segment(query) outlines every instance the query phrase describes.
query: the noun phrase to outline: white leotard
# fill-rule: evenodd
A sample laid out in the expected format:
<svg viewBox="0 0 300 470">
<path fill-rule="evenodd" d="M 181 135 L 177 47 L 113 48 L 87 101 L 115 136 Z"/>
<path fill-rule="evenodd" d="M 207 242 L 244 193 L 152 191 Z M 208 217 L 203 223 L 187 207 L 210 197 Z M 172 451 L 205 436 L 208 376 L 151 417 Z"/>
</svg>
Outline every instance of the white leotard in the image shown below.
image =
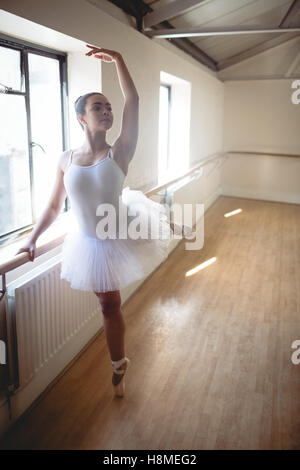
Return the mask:
<svg viewBox="0 0 300 470">
<path fill-rule="evenodd" d="M 64 173 L 64 183 L 67 194 L 70 200 L 71 207 L 77 220 L 78 228 L 82 233 L 90 237 L 97 238 L 96 228 L 97 224 L 102 217 L 96 214 L 97 207 L 102 203 L 108 203 L 113 204 L 116 210 L 117 220 L 118 220 L 119 197 L 121 197 L 124 180 L 126 176 L 120 167 L 113 158 L 112 148 L 110 148 L 106 157 L 92 165 L 85 166 L 74 164 L 72 161 L 73 150 L 70 150 L 69 160 L 68 165 Z"/>
</svg>

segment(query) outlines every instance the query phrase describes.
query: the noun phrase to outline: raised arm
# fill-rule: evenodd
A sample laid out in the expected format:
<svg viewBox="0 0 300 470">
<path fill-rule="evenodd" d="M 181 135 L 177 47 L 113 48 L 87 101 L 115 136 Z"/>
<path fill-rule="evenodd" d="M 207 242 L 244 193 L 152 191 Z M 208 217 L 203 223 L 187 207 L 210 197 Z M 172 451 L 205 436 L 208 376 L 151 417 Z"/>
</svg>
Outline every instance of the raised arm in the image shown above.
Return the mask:
<svg viewBox="0 0 300 470">
<path fill-rule="evenodd" d="M 121 89 L 125 100 L 123 112 L 121 132 L 114 144 L 114 154 L 115 158 L 124 163 L 128 167 L 129 163 L 133 157 L 136 148 L 138 136 L 139 104 L 139 97 L 133 81 L 121 54 L 118 52 L 102 48 L 98 48 L 88 45 L 86 46 L 93 49 L 85 55 L 91 55 L 95 53 L 95 57 L 99 58 L 106 62 L 115 62 L 119 79 Z"/>
<path fill-rule="evenodd" d="M 119 53 L 116 57 L 116 63 L 119 80 L 125 101 L 123 111 L 121 132 L 115 143 L 116 150 L 118 150 L 123 157 L 127 159 L 128 165 L 133 156 L 136 148 L 138 136 L 139 103 L 139 97 L 134 84 L 122 56 Z"/>
</svg>

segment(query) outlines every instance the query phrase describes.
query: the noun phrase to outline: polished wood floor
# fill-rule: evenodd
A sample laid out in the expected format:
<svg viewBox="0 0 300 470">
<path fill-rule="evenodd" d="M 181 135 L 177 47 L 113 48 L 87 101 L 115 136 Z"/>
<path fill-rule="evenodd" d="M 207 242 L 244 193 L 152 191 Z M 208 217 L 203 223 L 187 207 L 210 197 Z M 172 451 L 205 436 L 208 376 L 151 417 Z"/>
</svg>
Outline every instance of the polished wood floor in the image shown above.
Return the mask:
<svg viewBox="0 0 300 470">
<path fill-rule="evenodd" d="M 30 413 L 6 435 L 1 444 L 2 449 L 227 449 L 300 449 L 300 365 L 292 362 L 292 342 L 300 337 L 300 205 L 277 203 L 221 196 L 205 214 L 205 245 L 201 251 L 186 251 L 183 240 L 166 262 L 150 277 L 122 308 L 126 323 L 126 355 L 132 360 L 126 376 L 126 395 L 123 399 L 114 398 L 111 387 L 111 364 L 103 331 L 97 338 Z M 190 277 L 185 277 L 185 272 L 214 257 L 215 262 Z M 223 214 L 239 208 L 243 211 L 226 219 Z"/>
</svg>

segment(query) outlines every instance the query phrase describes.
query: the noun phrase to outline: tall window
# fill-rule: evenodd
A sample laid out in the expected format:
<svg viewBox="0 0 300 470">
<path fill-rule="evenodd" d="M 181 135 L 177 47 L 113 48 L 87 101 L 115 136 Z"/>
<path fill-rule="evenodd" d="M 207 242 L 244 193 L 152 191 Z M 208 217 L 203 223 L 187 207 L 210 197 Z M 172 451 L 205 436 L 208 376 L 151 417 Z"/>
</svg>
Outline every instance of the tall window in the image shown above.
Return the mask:
<svg viewBox="0 0 300 470">
<path fill-rule="evenodd" d="M 183 79 L 165 72 L 161 71 L 160 76 L 159 117 L 159 128 L 158 133 L 159 137 L 158 160 L 158 184 L 163 184 L 182 175 L 188 170 L 189 166 L 190 118 L 191 84 Z"/>
<path fill-rule="evenodd" d="M 1 131 L 0 146 L 0 245 L 28 230 L 35 224 L 45 208 L 50 196 L 54 183 L 58 157 L 66 146 L 66 61 L 66 55 L 54 51 L 0 35 L 0 127 Z M 66 200 L 62 211 L 68 209 Z"/>
<path fill-rule="evenodd" d="M 159 180 L 160 178 L 159 184 L 165 179 L 167 174 L 169 165 L 170 143 L 170 122 L 171 90 L 171 86 L 167 84 L 161 84 L 160 87 L 159 115 L 159 156 L 158 167 Z"/>
</svg>

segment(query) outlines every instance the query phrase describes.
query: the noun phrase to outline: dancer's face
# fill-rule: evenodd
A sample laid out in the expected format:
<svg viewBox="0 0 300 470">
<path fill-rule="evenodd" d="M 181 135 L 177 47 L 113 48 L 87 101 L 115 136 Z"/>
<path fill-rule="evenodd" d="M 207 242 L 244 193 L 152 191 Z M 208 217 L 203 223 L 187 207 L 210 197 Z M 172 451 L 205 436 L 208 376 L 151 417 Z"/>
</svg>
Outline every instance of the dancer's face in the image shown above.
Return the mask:
<svg viewBox="0 0 300 470">
<path fill-rule="evenodd" d="M 86 112 L 85 115 L 81 115 L 86 124 L 85 124 L 89 130 L 103 130 L 105 131 L 111 128 L 113 121 L 113 117 L 112 108 L 110 102 L 104 95 L 96 94 L 91 96 L 87 99 L 85 108 Z"/>
</svg>

